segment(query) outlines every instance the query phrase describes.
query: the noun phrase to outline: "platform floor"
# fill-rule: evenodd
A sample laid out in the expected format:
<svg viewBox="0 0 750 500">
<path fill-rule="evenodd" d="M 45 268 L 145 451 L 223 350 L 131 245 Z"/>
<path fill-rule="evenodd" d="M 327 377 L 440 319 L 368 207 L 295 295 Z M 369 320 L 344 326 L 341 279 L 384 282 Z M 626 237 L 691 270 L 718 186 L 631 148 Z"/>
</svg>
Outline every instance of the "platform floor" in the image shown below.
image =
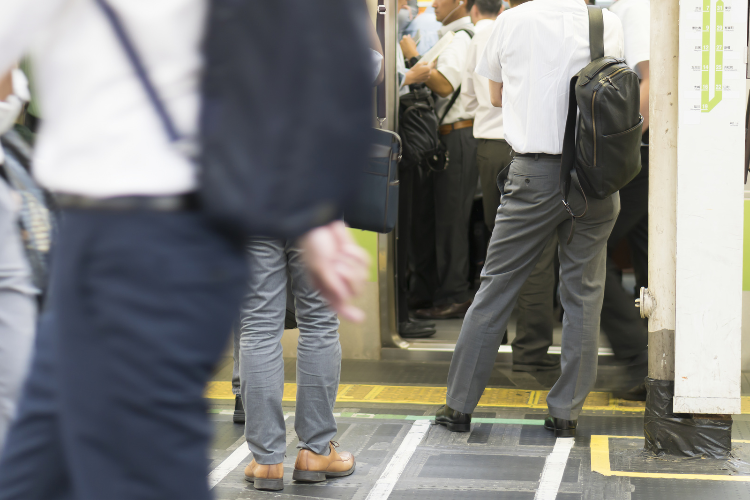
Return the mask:
<svg viewBox="0 0 750 500">
<path fill-rule="evenodd" d="M 294 483 L 291 478 L 298 440 L 294 432 L 294 360 L 287 360 L 284 410 L 287 417 L 287 452 L 283 492 L 259 492 L 244 480 L 243 468 L 251 459 L 243 437 L 243 426 L 232 423 L 231 360 L 226 359 L 208 391 L 214 433 L 209 480 L 217 500 L 281 498 L 285 499 L 410 500 L 472 499 L 638 500 L 643 499 L 671 500 L 704 499 L 719 500 L 750 499 L 750 414 L 734 416 L 732 461 L 653 459 L 642 454 L 643 419 L 642 404 L 616 401 L 608 391 L 617 385 L 619 367 L 600 367 L 597 385 L 580 418 L 577 439 L 556 439 L 540 425 L 546 414 L 543 397 L 557 376 L 553 373 L 535 375 L 512 372 L 509 366 L 496 365 L 490 387 L 475 414 L 471 432 L 456 434 L 429 421 L 443 401 L 448 363 L 429 363 L 345 361 L 342 367 L 342 384 L 336 409 L 339 431 L 335 441 L 356 456 L 357 470 L 352 476 L 312 485 Z M 750 413 L 750 376 L 743 374 L 743 409 Z"/>
</svg>

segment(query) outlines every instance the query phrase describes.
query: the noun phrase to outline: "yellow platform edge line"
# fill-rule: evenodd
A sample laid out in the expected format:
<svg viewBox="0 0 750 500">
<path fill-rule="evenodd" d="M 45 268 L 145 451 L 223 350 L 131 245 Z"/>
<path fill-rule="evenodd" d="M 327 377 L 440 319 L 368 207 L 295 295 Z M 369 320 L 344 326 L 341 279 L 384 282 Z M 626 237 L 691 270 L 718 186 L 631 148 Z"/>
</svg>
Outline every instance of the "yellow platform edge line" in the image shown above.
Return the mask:
<svg viewBox="0 0 750 500">
<path fill-rule="evenodd" d="M 363 384 L 340 384 L 339 389 L 339 402 L 344 403 L 406 404 L 429 405 L 440 405 L 445 403 L 444 396 L 447 388 L 432 386 L 407 386 Z M 544 396 L 547 391 L 520 391 L 529 393 L 525 402 L 518 402 L 517 396 L 519 391 L 505 388 L 488 388 L 477 406 L 487 408 L 517 408 L 546 409 L 547 405 Z M 638 413 L 643 412 L 645 404 L 641 403 L 626 403 L 609 396 L 609 405 L 584 405 L 584 409 L 590 411 L 614 411 Z M 205 394 L 206 399 L 231 400 L 235 398 L 229 381 L 213 381 L 208 384 Z M 295 402 L 297 387 L 295 383 L 285 383 L 283 402 Z M 750 414 L 750 397 L 742 396 L 743 414 Z M 425 389 L 430 389 L 429 394 L 425 394 Z M 356 393 L 357 397 L 347 396 Z M 592 393 L 598 395 L 603 393 Z"/>
<path fill-rule="evenodd" d="M 609 439 L 635 439 L 642 440 L 644 436 L 622 436 L 600 435 L 592 435 L 590 447 L 591 449 L 591 470 L 605 476 L 629 477 L 659 479 L 702 480 L 737 482 L 750 482 L 750 476 L 733 476 L 698 474 L 651 473 L 632 472 L 624 471 L 612 471 L 609 456 Z M 733 443 L 748 443 L 748 440 L 733 440 Z"/>
<path fill-rule="evenodd" d="M 422 386 L 371 385 L 367 384 L 340 384 L 338 392 L 338 401 L 342 403 L 410 404 L 427 405 L 440 405 L 445 403 L 446 387 Z M 546 408 L 546 402 L 542 396 L 547 391 L 521 391 L 529 393 L 524 402 L 519 402 L 517 397 L 518 391 L 505 388 L 488 388 L 478 406 L 488 408 L 521 408 L 542 409 Z M 231 382 L 227 381 L 213 381 L 208 384 L 205 393 L 206 399 L 225 400 L 234 400 L 235 396 L 232 391 Z M 619 406 L 618 400 L 610 398 L 610 404 L 606 406 L 585 405 L 583 409 L 596 411 L 605 410 L 614 410 L 628 412 L 643 412 L 643 406 Z M 295 402 L 297 387 L 295 383 L 285 383 L 283 402 Z M 429 394 L 425 394 L 425 389 L 430 389 Z M 357 397 L 348 396 L 357 393 Z"/>
</svg>

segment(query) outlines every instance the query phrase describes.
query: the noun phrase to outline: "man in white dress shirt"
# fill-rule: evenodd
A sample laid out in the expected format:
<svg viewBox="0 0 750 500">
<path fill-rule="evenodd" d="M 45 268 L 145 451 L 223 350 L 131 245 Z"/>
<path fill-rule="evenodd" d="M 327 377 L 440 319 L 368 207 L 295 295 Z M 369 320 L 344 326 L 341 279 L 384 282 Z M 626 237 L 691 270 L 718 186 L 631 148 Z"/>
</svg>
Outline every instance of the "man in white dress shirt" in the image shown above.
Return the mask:
<svg viewBox="0 0 750 500">
<path fill-rule="evenodd" d="M 474 136 L 477 140 L 477 162 L 482 190 L 485 223 L 491 232 L 494 227 L 495 218 L 500 201 L 500 191 L 498 186 L 503 184 L 507 176 L 507 168 L 512 158 L 512 149 L 504 139 L 503 116 L 502 108 L 493 106 L 490 101 L 489 80 L 476 72 L 477 63 L 485 48 L 492 32 L 491 27 L 502 4 L 501 0 L 476 0 L 470 12 L 477 33 L 471 43 L 462 85 L 462 97 L 466 110 L 474 113 Z M 517 306 L 518 314 L 515 337 L 512 342 L 513 370 L 530 372 L 554 370 L 560 367 L 559 356 L 548 355 L 547 351 L 553 340 L 554 319 L 553 314 L 554 278 L 554 259 L 557 246 L 557 238 L 553 236 L 548 243 L 539 261 L 521 290 Z M 510 7 L 514 7 L 530 0 L 513 0 Z"/>
<path fill-rule="evenodd" d="M 415 267 L 412 297 L 418 309 L 417 317 L 424 319 L 443 319 L 463 317 L 471 302 L 469 275 L 469 224 L 472 206 L 477 184 L 476 155 L 476 141 L 473 136 L 471 114 L 466 111 L 460 98 L 451 104 L 452 96 L 459 90 L 474 27 L 467 12 L 467 0 L 434 0 L 436 19 L 444 24 L 439 33 L 441 38 L 450 32 L 456 33 L 453 40 L 437 59 L 436 65 L 425 84 L 437 95 L 436 108 L 438 119 L 442 119 L 439 129 L 440 139 L 447 149 L 449 159 L 445 171 L 429 172 L 417 184 L 413 215 L 414 263 Z M 401 44 L 406 59 L 418 56 L 414 41 L 406 37 Z"/>
<path fill-rule="evenodd" d="M 197 201 L 198 175 L 194 163 L 170 143 L 163 126 L 103 10 L 92 0 L 5 0 L 0 3 L 0 75 L 30 49 L 33 53 L 36 88 L 44 108 L 44 120 L 36 144 L 34 174 L 43 186 L 55 194 L 62 213 L 45 313 L 41 320 L 30 374 L 0 460 L 0 500 L 209 500 L 207 471 L 210 428 L 203 399 L 204 387 L 224 349 L 246 285 L 247 268 L 241 237 L 218 230 Z M 197 135 L 203 60 L 201 47 L 209 2 L 202 0 L 161 0 L 144 9 L 143 2 L 108 0 L 130 35 L 157 90 L 182 135 Z M 356 320 L 359 313 L 344 306 L 349 292 L 357 289 L 367 271 L 348 258 L 346 248 L 356 254 L 342 221 L 310 231 L 303 239 L 308 267 L 333 306 Z M 325 19 L 307 21 L 326 29 Z M 336 47 L 317 47 L 334 55 Z"/>
<path fill-rule="evenodd" d="M 616 194 L 604 200 L 588 199 L 588 211 L 577 223 L 575 235 L 568 243 L 572 220 L 561 201 L 559 184 L 561 157 L 571 78 L 590 62 L 589 15 L 585 0 L 534 0 L 512 9 L 498 17 L 476 72 L 490 80 L 490 94 L 493 105 L 503 107 L 505 137 L 514 152 L 482 275 L 481 287 L 465 318 L 450 367 L 446 405 L 437 412 L 436 421 L 454 431 L 469 431 L 472 414 L 488 382 L 502 337 L 521 288 L 537 263 L 549 239 L 557 233 L 559 240 L 561 296 L 564 310 L 561 375 L 546 398 L 550 414 L 544 425 L 558 436 L 574 436 L 579 412 L 596 379 L 599 326 L 605 275 L 606 243 L 619 211 L 619 198 Z M 606 55 L 623 57 L 622 25 L 614 14 L 604 10 L 604 51 Z M 577 189 L 571 199 L 575 213 L 583 213 L 585 202 Z"/>
<path fill-rule="evenodd" d="M 607 275 L 601 321 L 601 327 L 613 350 L 614 356 L 626 365 L 626 376 L 622 378 L 621 389 L 615 396 L 624 399 L 645 401 L 646 391 L 644 380 L 648 370 L 648 333 L 646 324 L 633 305 L 634 291 L 626 291 L 622 286 L 622 273 L 611 257 L 623 239 L 627 239 L 636 280 L 635 291 L 647 286 L 648 268 L 648 220 L 649 160 L 648 137 L 650 34 L 650 0 L 618 0 L 609 9 L 621 19 L 623 27 L 625 60 L 636 72 L 641 79 L 640 94 L 641 101 L 640 112 L 643 117 L 644 142 L 641 148 L 641 171 L 631 182 L 620 190 L 621 210 L 608 242 Z"/>
</svg>

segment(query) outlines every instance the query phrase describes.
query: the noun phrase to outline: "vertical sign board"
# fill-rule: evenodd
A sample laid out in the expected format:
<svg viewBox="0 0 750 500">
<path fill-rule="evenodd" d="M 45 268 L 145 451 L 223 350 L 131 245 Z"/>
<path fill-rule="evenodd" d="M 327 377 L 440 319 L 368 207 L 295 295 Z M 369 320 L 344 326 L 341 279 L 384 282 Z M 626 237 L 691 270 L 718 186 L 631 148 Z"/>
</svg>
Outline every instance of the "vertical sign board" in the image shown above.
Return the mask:
<svg viewBox="0 0 750 500">
<path fill-rule="evenodd" d="M 674 412 L 679 413 L 737 414 L 741 412 L 740 387 L 743 234 L 745 89 L 748 7 L 748 0 L 681 0 L 679 31 L 679 110 L 677 204 L 675 375 Z M 651 191 L 658 193 L 659 186 L 651 185 Z"/>
</svg>

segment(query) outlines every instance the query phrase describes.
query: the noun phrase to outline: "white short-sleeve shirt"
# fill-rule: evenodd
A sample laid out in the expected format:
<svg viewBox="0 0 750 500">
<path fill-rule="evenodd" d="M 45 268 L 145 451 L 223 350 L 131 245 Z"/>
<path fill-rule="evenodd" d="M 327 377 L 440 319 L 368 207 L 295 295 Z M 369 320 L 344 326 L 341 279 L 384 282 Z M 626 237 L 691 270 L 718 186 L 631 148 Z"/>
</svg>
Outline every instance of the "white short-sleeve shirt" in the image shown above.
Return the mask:
<svg viewBox="0 0 750 500">
<path fill-rule="evenodd" d="M 475 69 L 479 58 L 483 51 L 492 32 L 493 21 L 488 19 L 482 19 L 475 24 L 476 33 L 469 47 L 466 67 L 463 78 L 461 100 L 467 114 L 472 116 L 474 120 L 473 132 L 476 139 L 504 139 L 502 108 L 494 107 L 490 102 L 489 82 L 486 78 L 476 73 Z"/>
<path fill-rule="evenodd" d="M 610 10 L 619 17 L 622 23 L 624 35 L 624 43 L 625 59 L 627 64 L 634 69 L 638 63 L 650 60 L 650 0 L 619 0 L 611 6 Z"/>
<path fill-rule="evenodd" d="M 440 38 L 451 31 L 455 32 L 454 38 L 437 59 L 436 69 L 451 83 L 455 92 L 461 84 L 471 37 L 466 31 L 459 31 L 465 28 L 474 32 L 474 27 L 469 17 L 464 17 L 444 26 L 439 32 Z M 470 118 L 463 106 L 460 97 L 453 105 L 442 123 L 449 124 Z M 446 97 L 439 97 L 436 101 L 436 110 L 438 118 L 442 116 L 453 94 Z"/>
<path fill-rule="evenodd" d="M 503 123 L 506 140 L 517 153 L 536 153 L 561 154 L 568 108 L 569 87 L 571 78 L 590 62 L 588 10 L 584 0 L 534 0 L 511 9 L 498 17 L 494 24 L 492 33 L 476 70 L 478 74 L 496 82 L 503 83 Z M 604 43 L 605 55 L 621 58 L 625 55 L 622 26 L 618 17 L 604 9 Z"/>
</svg>

